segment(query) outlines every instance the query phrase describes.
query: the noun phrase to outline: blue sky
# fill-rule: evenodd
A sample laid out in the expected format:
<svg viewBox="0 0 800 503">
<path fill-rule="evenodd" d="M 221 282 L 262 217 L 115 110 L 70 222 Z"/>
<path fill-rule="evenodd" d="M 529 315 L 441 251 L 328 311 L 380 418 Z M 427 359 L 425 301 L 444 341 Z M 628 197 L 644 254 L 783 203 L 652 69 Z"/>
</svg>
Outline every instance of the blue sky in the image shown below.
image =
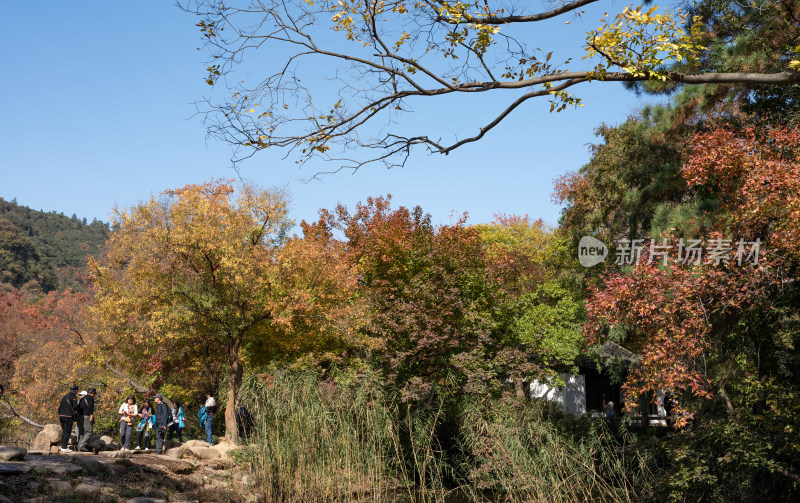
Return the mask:
<svg viewBox="0 0 800 503">
<path fill-rule="evenodd" d="M 126 207 L 163 190 L 210 179 L 233 177 L 229 146 L 206 138 L 204 126 L 194 115 L 194 103 L 208 94 L 210 88 L 204 83 L 206 62 L 195 18 L 179 10 L 169 0 L 141 0 L 137 2 L 105 1 L 73 1 L 15 2 L 4 5 L 5 28 L 0 32 L 0 45 L 6 49 L 0 95 L 3 117 L 0 123 L 0 196 L 37 209 L 106 220 L 115 205 Z M 596 140 L 592 130 L 601 123 L 618 124 L 652 98 L 639 98 L 618 84 L 593 83 L 574 92 L 584 100 L 585 108 L 549 115 L 546 101 L 524 105 L 484 139 L 444 157 L 417 153 L 403 169 L 365 168 L 355 173 L 343 172 L 306 183 L 302 181 L 311 171 L 330 169 L 335 166 L 313 165 L 302 171 L 276 154 L 258 155 L 241 165 L 241 175 L 261 185 L 286 187 L 292 198 L 294 219 L 314 219 L 318 208 L 330 208 L 341 202 L 351 206 L 371 195 L 392 194 L 397 204 L 422 206 L 438 223 L 449 223 L 454 212 L 469 212 L 471 223 L 491 221 L 495 213 L 528 214 L 556 225 L 560 209 L 550 200 L 554 179 L 565 172 L 577 169 L 589 160 L 588 144 Z M 491 99 L 479 102 L 453 101 L 453 131 L 466 135 L 504 102 Z M 549 45 L 565 53 L 581 41 L 581 33 L 590 27 L 576 23 L 566 27 L 562 20 L 536 27 L 542 31 L 542 47 Z M 594 25 L 599 13 L 591 11 L 584 17 Z M 478 118 L 472 128 L 462 123 L 469 116 Z"/>
</svg>

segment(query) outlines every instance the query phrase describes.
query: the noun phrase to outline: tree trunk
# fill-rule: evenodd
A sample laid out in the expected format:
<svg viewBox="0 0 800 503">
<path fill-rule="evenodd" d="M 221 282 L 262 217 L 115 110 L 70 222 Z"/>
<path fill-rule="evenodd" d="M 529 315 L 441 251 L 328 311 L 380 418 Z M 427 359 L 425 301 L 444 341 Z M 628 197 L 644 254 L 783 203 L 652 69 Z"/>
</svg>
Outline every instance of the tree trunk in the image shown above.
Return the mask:
<svg viewBox="0 0 800 503">
<path fill-rule="evenodd" d="M 522 400 L 526 398 L 524 386 L 523 387 L 524 381 L 520 378 L 513 378 L 515 390 L 516 398 Z"/>
<path fill-rule="evenodd" d="M 228 356 L 230 367 L 230 372 L 228 380 L 228 387 L 227 404 L 225 412 L 226 438 L 234 442 L 238 441 L 238 430 L 236 420 L 236 411 L 239 405 L 239 389 L 242 383 L 243 369 L 239 356 L 239 351 L 242 339 L 242 335 L 238 334 L 228 348 Z"/>
</svg>

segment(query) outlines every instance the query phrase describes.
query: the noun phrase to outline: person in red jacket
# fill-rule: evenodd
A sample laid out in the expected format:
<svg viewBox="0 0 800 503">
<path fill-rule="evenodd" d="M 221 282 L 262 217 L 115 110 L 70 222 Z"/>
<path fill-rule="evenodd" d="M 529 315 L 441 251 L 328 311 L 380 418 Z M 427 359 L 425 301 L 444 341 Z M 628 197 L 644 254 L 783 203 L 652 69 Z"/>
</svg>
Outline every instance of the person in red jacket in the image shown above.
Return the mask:
<svg viewBox="0 0 800 503">
<path fill-rule="evenodd" d="M 60 452 L 72 452 L 67 448 L 74 422 L 77 420 L 77 392 L 78 388 L 76 385 L 72 385 L 69 392 L 62 398 L 58 409 L 58 413 L 62 432 L 62 439 Z"/>
</svg>

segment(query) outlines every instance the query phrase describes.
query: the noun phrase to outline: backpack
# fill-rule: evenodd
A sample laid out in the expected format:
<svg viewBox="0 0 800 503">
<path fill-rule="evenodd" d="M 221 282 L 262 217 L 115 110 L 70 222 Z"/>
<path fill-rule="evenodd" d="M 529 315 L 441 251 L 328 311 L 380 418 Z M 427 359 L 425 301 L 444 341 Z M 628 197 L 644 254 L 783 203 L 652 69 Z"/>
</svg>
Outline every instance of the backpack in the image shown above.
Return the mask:
<svg viewBox="0 0 800 503">
<path fill-rule="evenodd" d="M 199 409 L 198 413 L 198 417 L 200 424 L 201 428 L 203 426 L 206 420 L 207 416 L 206 408 L 207 407 L 203 406 Z"/>
</svg>

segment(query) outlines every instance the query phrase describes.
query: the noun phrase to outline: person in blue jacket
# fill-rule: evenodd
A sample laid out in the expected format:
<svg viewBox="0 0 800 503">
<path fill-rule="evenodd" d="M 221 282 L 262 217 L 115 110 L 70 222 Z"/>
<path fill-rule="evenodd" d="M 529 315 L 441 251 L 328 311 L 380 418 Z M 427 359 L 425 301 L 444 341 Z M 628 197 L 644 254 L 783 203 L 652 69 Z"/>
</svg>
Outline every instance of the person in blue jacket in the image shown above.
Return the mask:
<svg viewBox="0 0 800 503">
<path fill-rule="evenodd" d="M 154 412 L 149 401 L 145 400 L 140 411 L 141 418 L 137 426 L 138 438 L 137 447 L 133 450 L 140 450 L 149 451 L 149 449 L 151 434 L 155 427 L 155 417 Z"/>
<path fill-rule="evenodd" d="M 172 418 L 169 427 L 167 438 L 169 442 L 172 438 L 173 434 L 177 435 L 179 442 L 183 443 L 182 430 L 185 425 L 184 418 L 185 420 L 185 414 L 181 403 L 175 400 L 174 406 L 171 412 Z"/>
</svg>

